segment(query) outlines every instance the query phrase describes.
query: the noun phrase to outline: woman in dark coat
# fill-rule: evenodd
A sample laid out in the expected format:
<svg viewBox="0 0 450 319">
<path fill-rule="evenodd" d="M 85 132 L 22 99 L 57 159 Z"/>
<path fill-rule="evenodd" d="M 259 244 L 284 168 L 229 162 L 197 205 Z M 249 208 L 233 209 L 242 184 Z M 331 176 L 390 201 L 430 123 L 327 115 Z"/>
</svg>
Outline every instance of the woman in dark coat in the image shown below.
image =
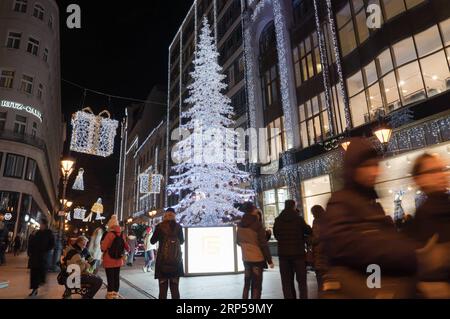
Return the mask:
<svg viewBox="0 0 450 319">
<path fill-rule="evenodd" d="M 170 288 L 172 299 L 180 299 L 179 286 L 179 278 L 184 276 L 183 263 L 181 250 L 181 246 L 184 242 L 184 237 L 182 228 L 176 221 L 175 211 L 170 207 L 165 213 L 163 222 L 157 225 L 155 230 L 151 239 L 152 244 L 159 242 L 159 247 L 156 260 L 155 269 L 155 279 L 159 279 L 159 287 L 160 291 L 159 295 L 159 299 L 167 299 L 167 293 L 170 286 Z"/>
<path fill-rule="evenodd" d="M 48 221 L 43 219 L 40 224 L 40 230 L 37 231 L 35 235 L 31 236 L 29 240 L 28 249 L 30 272 L 30 289 L 33 289 L 29 296 L 36 296 L 38 293 L 38 289 L 40 285 L 45 284 L 47 271 L 48 267 L 47 263 L 48 257 L 49 252 L 54 248 L 55 244 L 54 237 L 52 231 L 48 227 Z"/>
</svg>

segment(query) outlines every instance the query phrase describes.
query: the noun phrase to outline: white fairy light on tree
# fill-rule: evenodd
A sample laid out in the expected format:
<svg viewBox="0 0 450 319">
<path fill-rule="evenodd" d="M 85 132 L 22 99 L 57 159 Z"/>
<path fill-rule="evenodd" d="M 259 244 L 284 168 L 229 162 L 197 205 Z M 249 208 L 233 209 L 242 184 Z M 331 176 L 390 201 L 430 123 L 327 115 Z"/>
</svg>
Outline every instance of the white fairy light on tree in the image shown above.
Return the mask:
<svg viewBox="0 0 450 319">
<path fill-rule="evenodd" d="M 73 191 L 74 190 L 84 191 L 84 181 L 83 177 L 84 173 L 84 169 L 82 168 L 80 168 L 78 172 L 78 174 L 72 187 Z"/>
<path fill-rule="evenodd" d="M 225 77 L 222 73 L 222 68 L 218 63 L 218 54 L 207 18 L 204 17 L 194 61 L 194 70 L 191 74 L 194 81 L 189 87 L 189 98 L 184 101 L 192 107 L 182 113 L 181 119 L 185 119 L 185 124 L 180 125 L 180 128 L 189 130 L 192 134 L 177 145 L 178 149 L 174 152 L 179 164 L 174 166 L 175 175 L 171 177 L 173 183 L 167 186 L 169 194 L 185 195 L 175 208 L 179 210 L 184 225 L 216 226 L 229 223 L 233 218 L 241 214 L 233 205 L 250 199 L 255 193 L 251 190 L 243 188 L 242 184 L 249 181 L 249 174 L 238 169 L 237 162 L 239 155 L 240 145 L 233 127 L 233 110 L 230 99 L 221 92 L 226 89 Z"/>
<path fill-rule="evenodd" d="M 76 112 L 72 117 L 72 125 L 73 129 L 70 148 L 73 151 L 97 156 L 108 157 L 113 153 L 114 147 L 114 141 L 117 131 L 118 125 L 118 121 L 112 120 L 109 112 L 105 110 L 96 116 L 90 108 L 86 108 L 81 111 Z"/>
</svg>

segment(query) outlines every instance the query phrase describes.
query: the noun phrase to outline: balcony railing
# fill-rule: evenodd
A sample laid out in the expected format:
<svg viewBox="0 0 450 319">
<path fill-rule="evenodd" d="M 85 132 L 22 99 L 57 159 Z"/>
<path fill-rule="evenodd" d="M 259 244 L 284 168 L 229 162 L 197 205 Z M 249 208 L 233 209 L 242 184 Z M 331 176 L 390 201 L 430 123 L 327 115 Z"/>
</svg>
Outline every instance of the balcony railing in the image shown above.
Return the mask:
<svg viewBox="0 0 450 319">
<path fill-rule="evenodd" d="M 35 147 L 36 147 L 44 151 L 46 151 L 46 149 L 45 142 L 41 139 L 28 134 L 23 134 L 17 133 L 13 131 L 7 130 L 2 130 L 4 131 L 0 131 L 0 140 L 5 140 L 26 144 Z"/>
</svg>

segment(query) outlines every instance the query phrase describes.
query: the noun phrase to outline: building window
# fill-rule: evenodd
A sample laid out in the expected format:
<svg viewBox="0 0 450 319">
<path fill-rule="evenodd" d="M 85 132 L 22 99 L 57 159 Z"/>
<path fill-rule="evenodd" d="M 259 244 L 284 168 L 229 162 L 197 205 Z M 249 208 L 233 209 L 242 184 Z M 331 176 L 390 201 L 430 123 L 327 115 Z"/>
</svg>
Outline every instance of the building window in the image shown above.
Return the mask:
<svg viewBox="0 0 450 319">
<path fill-rule="evenodd" d="M 34 79 L 33 77 L 27 75 L 23 75 L 22 78 L 21 86 L 20 90 L 25 93 L 30 94 L 32 94 L 33 89 L 33 85 Z"/>
<path fill-rule="evenodd" d="M 289 191 L 287 187 L 282 187 L 284 188 L 280 188 L 264 191 L 263 196 L 263 203 L 264 223 L 267 228 L 272 229 L 276 218 L 281 212 L 284 208 L 286 200 L 290 199 Z"/>
<path fill-rule="evenodd" d="M 19 115 L 16 115 L 16 119 L 14 125 L 14 133 L 22 135 L 25 135 L 27 120 L 27 118 Z"/>
<path fill-rule="evenodd" d="M 18 178 L 22 178 L 23 176 L 24 165 L 25 161 L 25 157 L 17 155 L 11 154 L 7 154 L 5 166 L 4 175 L 6 177 Z"/>
<path fill-rule="evenodd" d="M 43 59 L 45 62 L 48 62 L 48 59 L 49 51 L 46 47 L 44 50 Z"/>
<path fill-rule="evenodd" d="M 0 131 L 4 131 L 6 123 L 7 116 L 7 112 L 0 112 Z M 1 162 L 0 160 L 0 164 L 1 166 Z"/>
<path fill-rule="evenodd" d="M 44 88 L 42 84 L 39 84 L 37 92 L 37 97 L 42 100 L 43 96 L 43 92 Z"/>
<path fill-rule="evenodd" d="M 20 47 L 21 38 L 22 34 L 21 33 L 13 32 L 9 32 L 7 40 L 7 45 L 6 43 L 7 48 L 15 49 L 19 49 Z"/>
<path fill-rule="evenodd" d="M 30 158 L 28 158 L 27 161 L 27 166 L 25 174 L 25 179 L 28 181 L 35 181 L 37 166 L 37 165 L 36 161 Z"/>
<path fill-rule="evenodd" d="M 319 177 L 304 181 L 302 184 L 302 194 L 303 200 L 305 221 L 310 225 L 312 225 L 314 218 L 311 212 L 312 207 L 319 205 L 325 209 L 329 200 L 331 197 L 331 183 L 329 175 L 324 175 Z"/>
<path fill-rule="evenodd" d="M 35 138 L 36 138 L 37 134 L 37 123 L 35 122 L 33 122 L 32 131 L 32 137 Z"/>
<path fill-rule="evenodd" d="M 279 86 L 278 69 L 277 65 L 273 65 L 269 70 L 267 70 L 263 76 L 264 103 L 264 107 L 267 108 L 279 100 Z"/>
<path fill-rule="evenodd" d="M 275 161 L 279 159 L 281 154 L 287 150 L 287 145 L 286 134 L 284 126 L 284 116 L 283 116 L 270 123 L 267 127 L 267 143 L 270 159 L 271 161 Z"/>
<path fill-rule="evenodd" d="M 326 109 L 325 96 L 323 92 L 321 94 L 307 101 L 299 106 L 300 135 L 303 149 L 327 139 L 330 135 L 330 131 L 329 118 Z"/>
<path fill-rule="evenodd" d="M 0 87 L 2 88 L 6 88 L 10 89 L 13 88 L 13 84 L 15 72 L 13 71 L 6 70 L 2 70 L 0 73 Z"/>
<path fill-rule="evenodd" d="M 39 41 L 35 39 L 30 37 L 28 42 L 27 51 L 27 52 L 32 54 L 36 56 L 38 55 L 39 47 L 40 42 Z"/>
<path fill-rule="evenodd" d="M 44 9 L 40 4 L 36 4 L 34 7 L 33 13 L 33 17 L 35 17 L 39 19 L 39 20 L 43 20 L 44 18 Z"/>
<path fill-rule="evenodd" d="M 14 11 L 24 13 L 26 13 L 27 9 L 27 0 L 15 0 L 14 7 Z"/>
<path fill-rule="evenodd" d="M 388 20 L 398 15 L 406 10 L 403 0 L 383 0 L 384 13 L 386 18 L 386 20 Z"/>
</svg>

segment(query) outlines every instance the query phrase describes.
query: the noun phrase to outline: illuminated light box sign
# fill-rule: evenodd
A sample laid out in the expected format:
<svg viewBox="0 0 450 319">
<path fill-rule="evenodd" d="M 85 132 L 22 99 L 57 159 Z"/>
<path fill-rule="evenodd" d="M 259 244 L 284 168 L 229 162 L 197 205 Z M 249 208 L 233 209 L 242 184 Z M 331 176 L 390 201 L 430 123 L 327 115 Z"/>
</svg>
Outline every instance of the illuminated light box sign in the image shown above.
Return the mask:
<svg viewBox="0 0 450 319">
<path fill-rule="evenodd" d="M 23 105 L 23 104 L 10 101 L 2 100 L 0 104 L 1 107 L 6 108 L 14 109 L 27 112 L 27 113 L 31 114 L 36 117 L 42 122 L 42 113 L 36 109 L 30 106 Z"/>
<path fill-rule="evenodd" d="M 185 228 L 185 234 L 186 240 L 184 249 L 185 275 L 201 275 L 237 273 L 244 270 L 242 259 L 241 250 L 236 244 L 235 227 L 231 226 L 223 227 L 211 227 Z"/>
</svg>

